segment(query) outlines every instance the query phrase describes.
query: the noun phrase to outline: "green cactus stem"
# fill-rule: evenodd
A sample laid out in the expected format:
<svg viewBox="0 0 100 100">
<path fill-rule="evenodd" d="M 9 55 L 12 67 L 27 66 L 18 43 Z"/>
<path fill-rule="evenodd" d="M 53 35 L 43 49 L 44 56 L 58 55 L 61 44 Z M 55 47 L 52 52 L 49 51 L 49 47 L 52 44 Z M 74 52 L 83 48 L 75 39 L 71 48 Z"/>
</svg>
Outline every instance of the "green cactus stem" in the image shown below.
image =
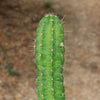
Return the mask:
<svg viewBox="0 0 100 100">
<path fill-rule="evenodd" d="M 64 29 L 61 21 L 57 16 L 53 15 L 49 14 L 51 15 L 47 15 L 42 18 L 37 29 L 36 46 L 35 50 L 36 54 L 36 61 L 38 72 L 37 82 L 38 90 L 37 89 L 38 96 L 38 100 L 65 100 L 65 89 L 63 83 L 63 73 L 64 55 L 65 50 L 64 45 Z"/>
</svg>

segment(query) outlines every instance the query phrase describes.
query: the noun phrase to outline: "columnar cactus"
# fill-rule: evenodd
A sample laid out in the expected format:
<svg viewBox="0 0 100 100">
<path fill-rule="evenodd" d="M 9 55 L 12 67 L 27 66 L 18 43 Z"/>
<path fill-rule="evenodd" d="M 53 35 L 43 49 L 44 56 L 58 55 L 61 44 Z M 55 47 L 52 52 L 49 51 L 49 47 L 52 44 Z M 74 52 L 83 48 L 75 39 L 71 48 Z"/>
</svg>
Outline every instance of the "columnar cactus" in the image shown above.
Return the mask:
<svg viewBox="0 0 100 100">
<path fill-rule="evenodd" d="M 42 18 L 37 29 L 36 46 L 35 50 L 36 54 L 36 61 L 38 72 L 37 84 L 38 88 L 37 92 L 38 94 L 38 100 L 65 100 L 65 93 L 64 95 L 65 89 L 63 83 L 63 72 L 64 54 L 65 50 L 64 45 L 64 29 L 61 21 L 57 16 L 53 15 L 49 14 L 51 15 L 47 15 Z"/>
</svg>

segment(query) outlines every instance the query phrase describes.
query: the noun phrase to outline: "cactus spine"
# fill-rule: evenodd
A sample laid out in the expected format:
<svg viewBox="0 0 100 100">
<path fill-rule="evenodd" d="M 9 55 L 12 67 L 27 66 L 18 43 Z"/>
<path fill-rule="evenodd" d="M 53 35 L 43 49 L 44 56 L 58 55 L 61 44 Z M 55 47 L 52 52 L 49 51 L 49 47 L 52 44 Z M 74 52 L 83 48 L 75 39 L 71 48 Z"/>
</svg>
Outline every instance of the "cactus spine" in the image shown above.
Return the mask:
<svg viewBox="0 0 100 100">
<path fill-rule="evenodd" d="M 35 50 L 36 54 L 36 61 L 38 72 L 37 84 L 38 88 L 37 92 L 38 94 L 38 100 L 65 100 L 65 93 L 64 95 L 65 89 L 63 83 L 63 72 L 64 54 L 65 50 L 64 45 L 64 29 L 61 21 L 57 16 L 53 15 L 45 15 L 41 20 L 37 29 L 36 46 Z"/>
</svg>

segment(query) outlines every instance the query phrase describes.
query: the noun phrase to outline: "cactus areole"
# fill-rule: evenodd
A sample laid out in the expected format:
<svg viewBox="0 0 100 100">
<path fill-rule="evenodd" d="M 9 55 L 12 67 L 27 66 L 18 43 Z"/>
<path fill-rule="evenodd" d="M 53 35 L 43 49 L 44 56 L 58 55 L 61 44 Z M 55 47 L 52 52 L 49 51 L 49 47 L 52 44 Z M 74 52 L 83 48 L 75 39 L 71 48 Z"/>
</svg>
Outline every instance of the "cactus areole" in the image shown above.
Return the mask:
<svg viewBox="0 0 100 100">
<path fill-rule="evenodd" d="M 61 21 L 57 16 L 49 14 L 49 15 L 44 16 L 41 20 L 37 29 L 36 46 L 35 50 L 36 54 L 36 61 L 38 72 L 37 82 L 37 86 L 38 100 L 65 100 L 65 89 L 63 83 L 63 73 L 64 55 L 65 50 L 64 45 L 64 29 Z"/>
</svg>

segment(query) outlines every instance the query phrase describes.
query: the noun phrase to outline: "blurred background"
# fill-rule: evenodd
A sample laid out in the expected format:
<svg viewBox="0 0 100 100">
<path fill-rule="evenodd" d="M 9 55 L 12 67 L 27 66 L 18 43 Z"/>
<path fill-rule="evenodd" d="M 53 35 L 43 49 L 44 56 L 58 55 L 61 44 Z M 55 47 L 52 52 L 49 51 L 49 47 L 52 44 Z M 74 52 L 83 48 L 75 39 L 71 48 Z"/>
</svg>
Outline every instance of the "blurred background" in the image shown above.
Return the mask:
<svg viewBox="0 0 100 100">
<path fill-rule="evenodd" d="M 35 55 L 34 48 L 36 36 L 36 31 L 38 24 L 40 20 L 44 15 L 49 13 L 53 13 L 63 20 L 65 32 L 64 36 L 65 38 L 65 59 L 63 75 L 64 75 L 64 81 L 66 100 L 100 100 L 100 0 L 51 0 L 53 1 L 47 0 L 0 0 L 0 100 L 37 100 L 37 69 L 35 59 Z"/>
</svg>

